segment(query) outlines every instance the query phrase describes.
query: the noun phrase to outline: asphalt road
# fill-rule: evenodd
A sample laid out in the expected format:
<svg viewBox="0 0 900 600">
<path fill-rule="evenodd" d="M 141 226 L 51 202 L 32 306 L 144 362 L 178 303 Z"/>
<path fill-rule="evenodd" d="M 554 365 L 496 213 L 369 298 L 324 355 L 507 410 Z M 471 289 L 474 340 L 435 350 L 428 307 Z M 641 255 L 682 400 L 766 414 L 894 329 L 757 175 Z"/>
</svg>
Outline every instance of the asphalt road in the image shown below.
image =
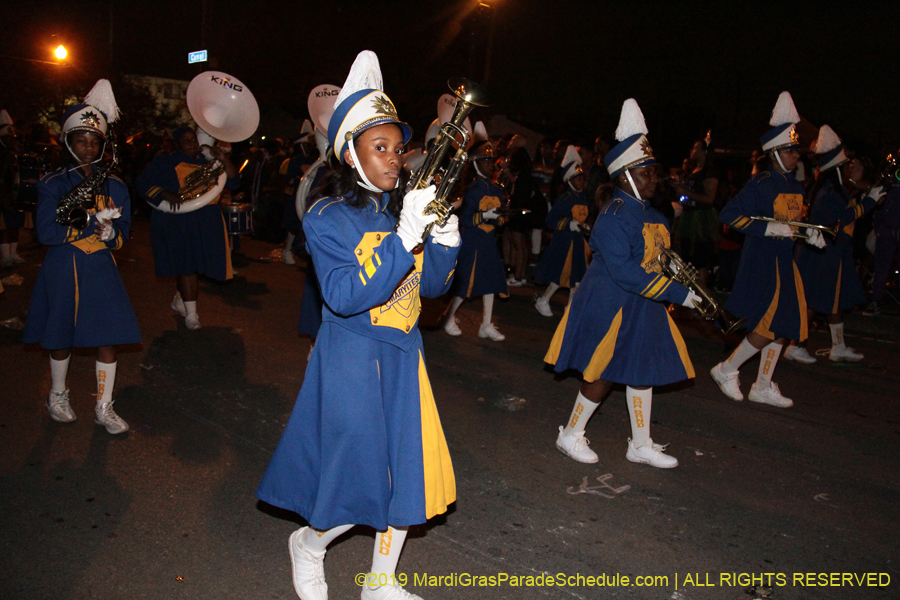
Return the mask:
<svg viewBox="0 0 900 600">
<path fill-rule="evenodd" d="M 769 598 L 780 599 L 900 598 L 898 461 L 900 349 L 893 340 L 848 334 L 848 341 L 867 358 L 858 365 L 779 363 L 775 378 L 796 406 L 787 410 L 725 399 L 710 379 L 707 370 L 728 354 L 728 345 L 711 328 L 684 313 L 677 316 L 698 374 L 696 380 L 655 392 L 651 435 L 681 461 L 678 469 L 659 470 L 625 460 L 629 423 L 622 391 L 617 389 L 588 425 L 587 435 L 601 460 L 596 466 L 576 463 L 554 449 L 557 427 L 566 421 L 578 388 L 577 378 L 556 378 L 541 361 L 567 298 L 562 292 L 553 298 L 554 320 L 540 316 L 531 303 L 534 287 L 524 287 L 495 307 L 496 321 L 508 340 L 500 344 L 476 338 L 481 302 L 466 303 L 459 313 L 464 336 L 454 339 L 436 327 L 444 301 L 426 301 L 422 319 L 428 367 L 455 468 L 459 498 L 448 514 L 411 531 L 398 571 L 409 579 L 407 588 L 428 600 L 454 599 L 611 598 L 684 600 Z M 203 329 L 191 333 L 169 308 L 175 283 L 154 278 L 147 223 L 137 222 L 133 239 L 116 257 L 142 328 L 143 345 L 120 352 L 115 394 L 117 411 L 132 425 L 130 433 L 113 437 L 92 422 L 94 360 L 90 352 L 74 355 L 68 377 L 78 421 L 65 425 L 52 422 L 42 404 L 49 388 L 48 360 L 39 349 L 22 347 L 20 331 L 0 328 L 0 600 L 149 599 L 293 599 L 286 540 L 300 518 L 258 503 L 253 492 L 284 427 L 303 378 L 310 341 L 295 334 L 304 270 L 269 259 L 273 245 L 246 239 L 237 262 L 238 277 L 228 284 L 202 281 L 199 308 Z M 332 599 L 359 598 L 354 576 L 368 569 L 374 532 L 359 526 L 332 547 L 324 564 Z M 0 300 L 0 320 L 24 315 L 43 251 L 26 246 L 22 286 L 9 286 Z M 880 338 L 897 338 L 898 318 L 884 315 L 863 324 Z M 851 585 L 840 573 L 863 577 L 870 572 L 881 587 Z M 743 367 L 745 392 L 756 373 L 756 360 Z M 810 349 L 827 347 L 827 334 L 815 333 Z M 500 579 L 495 586 L 468 585 L 490 575 Z M 578 575 L 601 577 L 602 586 L 575 579 Z M 567 585 L 531 585 L 546 577 Z"/>
</svg>

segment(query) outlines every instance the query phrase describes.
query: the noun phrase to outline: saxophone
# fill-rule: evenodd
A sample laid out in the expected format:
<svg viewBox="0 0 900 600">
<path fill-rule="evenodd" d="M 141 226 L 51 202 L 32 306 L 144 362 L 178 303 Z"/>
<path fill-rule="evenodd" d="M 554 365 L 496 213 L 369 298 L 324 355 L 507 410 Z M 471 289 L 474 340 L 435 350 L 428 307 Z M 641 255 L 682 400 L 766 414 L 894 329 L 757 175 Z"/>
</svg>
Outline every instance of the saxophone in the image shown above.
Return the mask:
<svg viewBox="0 0 900 600">
<path fill-rule="evenodd" d="M 111 160 L 98 167 L 80 183 L 59 200 L 56 209 L 56 221 L 61 225 L 68 226 L 80 230 L 85 228 L 89 219 L 88 210 L 96 208 L 95 196 L 117 163 L 114 132 L 111 127 L 108 134 L 107 146 L 111 148 Z"/>
<path fill-rule="evenodd" d="M 725 335 L 730 334 L 743 326 L 747 322 L 746 318 L 739 319 L 724 308 L 701 282 L 696 268 L 690 263 L 686 262 L 675 252 L 669 248 L 659 246 L 659 256 L 652 262 L 659 264 L 663 274 L 677 282 L 691 289 L 701 297 L 701 301 L 693 300 L 695 307 L 706 320 L 713 320 L 720 317 L 724 327 L 720 328 Z"/>
</svg>

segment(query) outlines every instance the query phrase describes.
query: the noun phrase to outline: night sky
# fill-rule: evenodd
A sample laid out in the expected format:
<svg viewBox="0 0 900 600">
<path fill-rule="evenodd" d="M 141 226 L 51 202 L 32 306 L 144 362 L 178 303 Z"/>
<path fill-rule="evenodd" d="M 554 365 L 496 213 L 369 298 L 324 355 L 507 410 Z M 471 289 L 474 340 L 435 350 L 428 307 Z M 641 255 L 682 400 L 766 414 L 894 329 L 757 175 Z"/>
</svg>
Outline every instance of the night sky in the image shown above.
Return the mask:
<svg viewBox="0 0 900 600">
<path fill-rule="evenodd" d="M 828 122 L 847 143 L 877 156 L 900 142 L 896 82 L 899 2 L 624 2 L 552 0 L 487 0 L 488 9 L 471 0 L 371 2 L 240 2 L 227 0 L 140 2 L 7 2 L 0 23 L 0 55 L 47 59 L 51 48 L 61 41 L 70 49 L 73 64 L 64 75 L 60 68 L 5 58 L 3 82 L 62 77 L 68 85 L 87 89 L 95 79 L 121 72 L 186 79 L 211 67 L 235 75 L 251 88 L 264 110 L 278 107 L 305 118 L 308 90 L 321 83 L 342 84 L 353 58 L 362 48 L 376 51 L 381 61 L 386 90 L 420 137 L 434 116 L 437 98 L 447 91 L 446 79 L 457 75 L 484 82 L 486 55 L 491 54 L 487 86 L 495 105 L 473 116 L 474 120 L 500 113 L 544 134 L 586 141 L 601 133 L 611 140 L 623 99 L 635 96 L 647 117 L 651 141 L 666 161 L 676 161 L 711 127 L 722 144 L 752 145 L 763 131 L 779 91 L 790 90 L 801 115 L 817 126 Z M 199 68 L 187 65 L 187 52 L 206 48 L 214 61 Z M 4 107 L 16 107 L 16 86 L 5 85 L 0 100 Z"/>
</svg>

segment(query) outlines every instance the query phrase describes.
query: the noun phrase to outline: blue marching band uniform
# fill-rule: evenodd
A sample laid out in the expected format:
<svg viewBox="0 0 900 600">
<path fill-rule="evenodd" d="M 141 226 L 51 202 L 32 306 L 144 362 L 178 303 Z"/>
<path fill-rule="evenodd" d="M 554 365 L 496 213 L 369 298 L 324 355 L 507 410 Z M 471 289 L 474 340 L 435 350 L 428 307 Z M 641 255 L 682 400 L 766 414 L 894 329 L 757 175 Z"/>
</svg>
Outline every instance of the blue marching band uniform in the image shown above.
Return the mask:
<svg viewBox="0 0 900 600">
<path fill-rule="evenodd" d="M 227 231 L 222 211 L 217 202 L 212 202 L 194 211 L 169 213 L 154 209 L 151 219 L 151 231 L 156 277 L 170 277 L 199 273 L 219 281 L 225 281 L 233 278 L 233 273 Z M 202 155 L 191 156 L 179 149 L 172 153 L 157 155 L 135 181 L 135 187 L 139 194 L 156 208 L 163 200 L 162 191 L 176 192 L 184 185 L 186 177 L 207 161 Z M 237 190 L 240 183 L 239 176 L 226 181 L 226 189 Z"/>
<path fill-rule="evenodd" d="M 573 231 L 570 225 L 573 220 L 582 225 L 586 222 L 589 210 L 588 200 L 584 192 L 569 188 L 557 198 L 546 219 L 546 226 L 553 231 L 551 242 L 539 260 L 534 272 L 535 281 L 546 283 L 553 283 L 561 287 L 573 288 L 580 283 L 586 272 L 591 250 L 581 229 Z"/>
<path fill-rule="evenodd" d="M 506 297 L 508 292 L 505 268 L 496 243 L 496 230 L 499 220 L 484 220 L 483 213 L 492 209 L 501 209 L 504 193 L 503 189 L 481 177 L 476 176 L 466 190 L 459 212 L 460 226 L 462 241 L 451 292 L 454 297 L 469 298 L 495 294 Z"/>
<path fill-rule="evenodd" d="M 725 305 L 735 316 L 747 318 L 746 329 L 772 341 L 782 337 L 800 341 L 807 339 L 807 313 L 803 282 L 794 260 L 794 239 L 766 237 L 767 222 L 750 218 L 756 216 L 798 221 L 802 216 L 804 188 L 791 173 L 780 173 L 773 167 L 754 177 L 720 212 L 721 222 L 746 235 L 732 294 Z"/>
<path fill-rule="evenodd" d="M 38 202 L 36 210 L 36 230 L 40 243 L 49 246 L 36 281 L 23 338 L 23 343 L 39 343 L 45 349 L 107 346 L 140 343 L 141 336 L 135 315 L 111 251 L 120 249 L 128 239 L 130 228 L 131 203 L 126 185 L 117 177 L 111 176 L 107 179 L 108 195 L 98 194 L 96 206 L 88 210 L 91 219 L 82 231 L 56 222 L 57 202 L 84 179 L 82 169 L 76 167 L 59 169 L 44 176 L 38 183 Z M 117 235 L 107 242 L 101 241 L 95 231 L 96 221 L 92 216 L 104 208 L 122 208 L 122 216 L 112 222 Z"/>
<path fill-rule="evenodd" d="M 590 247 L 594 254 L 592 263 L 558 326 L 544 360 L 560 373 L 572 368 L 582 372 L 585 381 L 592 382 L 599 379 L 636 386 L 659 386 L 694 377 L 694 371 L 683 339 L 663 302 L 681 303 L 689 293 L 685 287 L 660 273 L 661 268 L 656 261 L 660 246 L 670 247 L 670 237 L 666 219 L 645 200 L 640 200 L 617 187 L 613 198 L 606 204 L 598 217 L 590 238 Z"/>
</svg>

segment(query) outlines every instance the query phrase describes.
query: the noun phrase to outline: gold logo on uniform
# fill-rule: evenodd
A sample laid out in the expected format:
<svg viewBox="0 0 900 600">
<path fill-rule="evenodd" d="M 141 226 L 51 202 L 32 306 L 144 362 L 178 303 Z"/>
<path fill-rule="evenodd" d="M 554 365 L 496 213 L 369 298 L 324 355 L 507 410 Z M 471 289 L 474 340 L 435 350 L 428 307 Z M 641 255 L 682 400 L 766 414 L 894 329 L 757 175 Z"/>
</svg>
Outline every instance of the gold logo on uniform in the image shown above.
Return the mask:
<svg viewBox="0 0 900 600">
<path fill-rule="evenodd" d="M 572 206 L 571 212 L 572 214 L 572 218 L 578 222 L 584 224 L 587 218 L 589 210 L 587 206 L 578 204 Z"/>
<path fill-rule="evenodd" d="M 657 260 L 660 252 L 659 248 L 664 247 L 668 248 L 670 245 L 670 239 L 669 232 L 665 225 L 656 223 L 644 223 L 642 232 L 644 239 L 644 256 L 641 265 L 647 273 L 655 272 L 661 274 L 661 268 Z"/>
<path fill-rule="evenodd" d="M 785 220 L 798 220 L 802 217 L 803 203 L 803 196 L 800 194 L 788 194 L 782 193 L 777 196 L 773 204 L 773 210 L 774 218 Z"/>
<path fill-rule="evenodd" d="M 373 99 L 373 107 L 377 114 L 382 114 L 399 120 L 398 118 L 398 114 L 394 105 L 386 96 L 375 96 Z"/>
<path fill-rule="evenodd" d="M 406 277 L 395 290 L 388 301 L 369 310 L 371 321 L 374 326 L 394 328 L 408 333 L 416 323 L 419 316 L 421 303 L 419 294 L 421 278 L 423 267 L 423 252 L 415 255 L 415 264 Z M 361 267 L 374 254 L 376 249 L 391 232 L 366 232 L 358 245 L 353 251 Z"/>
</svg>

